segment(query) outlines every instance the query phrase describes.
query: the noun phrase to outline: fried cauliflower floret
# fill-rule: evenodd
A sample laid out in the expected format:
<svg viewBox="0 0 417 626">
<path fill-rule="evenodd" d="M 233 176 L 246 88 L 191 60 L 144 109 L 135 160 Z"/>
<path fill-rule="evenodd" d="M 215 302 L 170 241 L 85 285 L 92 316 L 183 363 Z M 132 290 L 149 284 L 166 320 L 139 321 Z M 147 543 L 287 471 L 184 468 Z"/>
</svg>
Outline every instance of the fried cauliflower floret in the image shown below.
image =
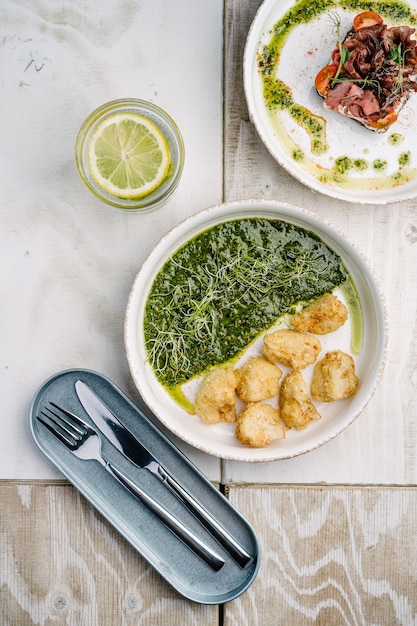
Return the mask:
<svg viewBox="0 0 417 626">
<path fill-rule="evenodd" d="M 201 417 L 202 421 L 208 424 L 215 424 L 219 422 L 236 422 L 236 379 L 233 369 L 229 368 L 220 368 L 211 371 L 204 377 L 197 394 L 195 402 L 195 407 L 197 414 Z"/>
<path fill-rule="evenodd" d="M 346 321 L 348 317 L 348 312 L 346 307 L 334 294 L 325 294 L 307 306 L 300 312 L 293 315 L 291 319 L 291 323 L 297 330 L 321 335 L 333 332 L 343 325 Z"/>
<path fill-rule="evenodd" d="M 304 429 L 311 421 L 320 419 L 321 416 L 313 404 L 311 399 L 308 394 L 307 385 L 302 375 L 299 371 L 293 371 L 286 376 L 282 382 L 279 399 L 279 406 L 282 419 L 289 428 L 293 427 L 299 430 Z"/>
<path fill-rule="evenodd" d="M 284 329 L 264 335 L 263 354 L 269 361 L 283 364 L 296 370 L 304 369 L 307 366 L 315 362 L 321 349 L 321 342 L 314 336 L 302 333 L 296 330 Z"/>
<path fill-rule="evenodd" d="M 319 401 L 329 402 L 349 397 L 355 393 L 359 383 L 359 379 L 355 372 L 355 365 L 352 356 L 339 350 L 335 350 L 327 353 L 322 360 L 316 364 L 313 375 L 311 389 L 312 397 Z"/>
<path fill-rule="evenodd" d="M 282 376 L 282 372 L 277 366 L 261 356 L 253 356 L 240 368 L 235 370 L 237 385 L 237 392 L 240 398 L 245 402 L 256 402 L 277 396 L 279 389 L 279 380 Z"/>
<path fill-rule="evenodd" d="M 269 445 L 274 439 L 284 439 L 286 435 L 285 427 L 280 418 L 279 410 L 267 404 L 257 403 L 250 402 L 241 413 L 238 418 L 236 430 L 236 436 L 239 441 L 244 444 L 259 448 Z"/>
</svg>

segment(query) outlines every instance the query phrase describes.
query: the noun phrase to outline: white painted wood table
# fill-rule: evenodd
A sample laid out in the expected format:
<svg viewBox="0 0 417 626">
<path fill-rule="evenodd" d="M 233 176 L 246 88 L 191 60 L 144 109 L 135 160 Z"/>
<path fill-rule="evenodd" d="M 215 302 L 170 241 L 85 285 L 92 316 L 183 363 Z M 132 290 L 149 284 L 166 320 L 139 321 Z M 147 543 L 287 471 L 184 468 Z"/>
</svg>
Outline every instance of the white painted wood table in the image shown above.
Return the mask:
<svg viewBox="0 0 417 626">
<path fill-rule="evenodd" d="M 417 625 L 417 317 L 417 200 L 385 206 L 358 206 L 312 193 L 279 167 L 268 154 L 248 118 L 242 83 L 242 58 L 245 39 L 260 0 L 142 0 L 60 0 L 3 0 L 0 7 L 0 157 L 1 271 L 0 378 L 2 399 L 0 449 L 0 626 L 64 624 L 89 626 L 195 624 L 265 626 L 311 624 L 377 626 Z M 297 459 L 254 465 L 217 460 L 173 439 L 210 480 L 224 485 L 229 498 L 252 523 L 261 542 L 262 560 L 257 580 L 241 597 L 223 606 L 205 606 L 189 602 L 174 592 L 63 478 L 39 452 L 29 436 L 28 417 L 35 389 L 49 376 L 64 369 L 81 367 L 101 371 L 138 403 L 138 395 L 130 378 L 123 343 L 123 323 L 127 297 L 137 270 L 160 237 L 183 218 L 217 202 L 250 198 L 280 199 L 311 210 L 345 231 L 367 256 L 384 293 L 389 316 L 390 342 L 386 369 L 375 396 L 354 424 L 329 444 Z M 165 207 L 142 215 L 106 207 L 85 189 L 74 166 L 74 142 L 79 126 L 91 110 L 109 100 L 126 96 L 147 99 L 161 106 L 178 122 L 186 145 L 185 170 L 178 190 Z"/>
</svg>

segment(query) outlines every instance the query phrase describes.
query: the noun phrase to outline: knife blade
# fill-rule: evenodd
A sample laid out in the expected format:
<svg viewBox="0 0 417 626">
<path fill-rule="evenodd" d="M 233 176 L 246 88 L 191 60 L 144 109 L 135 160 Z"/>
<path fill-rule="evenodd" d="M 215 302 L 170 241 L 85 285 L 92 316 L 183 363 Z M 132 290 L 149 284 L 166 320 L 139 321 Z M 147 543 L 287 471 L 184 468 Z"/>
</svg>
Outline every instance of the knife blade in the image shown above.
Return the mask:
<svg viewBox="0 0 417 626">
<path fill-rule="evenodd" d="M 75 384 L 76 393 L 84 409 L 108 440 L 137 467 L 146 469 L 163 482 L 236 561 L 242 568 L 246 567 L 253 561 L 253 557 L 219 524 L 215 518 L 178 483 L 142 443 L 121 423 L 117 417 L 101 399 L 92 391 L 88 385 L 81 380 L 77 380 Z"/>
</svg>

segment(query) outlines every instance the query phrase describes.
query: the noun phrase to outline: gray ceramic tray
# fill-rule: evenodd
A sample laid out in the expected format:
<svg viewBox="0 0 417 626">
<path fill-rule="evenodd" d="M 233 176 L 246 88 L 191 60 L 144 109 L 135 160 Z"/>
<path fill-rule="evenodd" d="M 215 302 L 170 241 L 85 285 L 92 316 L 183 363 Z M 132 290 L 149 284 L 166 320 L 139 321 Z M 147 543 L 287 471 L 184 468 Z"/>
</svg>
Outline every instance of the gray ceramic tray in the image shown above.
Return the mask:
<svg viewBox="0 0 417 626">
<path fill-rule="evenodd" d="M 119 532 L 159 573 L 164 579 L 186 598 L 202 604 L 220 604 L 234 599 L 246 590 L 255 578 L 259 565 L 259 545 L 253 529 L 235 508 L 130 400 L 106 377 L 90 370 L 77 369 L 61 372 L 47 380 L 37 392 L 32 405 L 30 418 L 32 434 L 39 448 L 66 477 Z M 225 561 L 224 567 L 215 572 L 178 539 L 150 510 L 111 476 L 98 462 L 80 460 L 64 447 L 35 417 L 46 403 L 53 401 L 91 423 L 77 397 L 74 385 L 79 378 L 88 384 L 140 441 L 144 443 L 152 453 L 181 485 L 212 514 L 215 518 L 246 550 L 254 560 L 243 570 L 210 534 L 158 479 L 145 469 L 138 469 L 128 461 L 108 441 L 104 441 L 103 450 L 110 461 L 147 492 L 218 553 Z"/>
</svg>

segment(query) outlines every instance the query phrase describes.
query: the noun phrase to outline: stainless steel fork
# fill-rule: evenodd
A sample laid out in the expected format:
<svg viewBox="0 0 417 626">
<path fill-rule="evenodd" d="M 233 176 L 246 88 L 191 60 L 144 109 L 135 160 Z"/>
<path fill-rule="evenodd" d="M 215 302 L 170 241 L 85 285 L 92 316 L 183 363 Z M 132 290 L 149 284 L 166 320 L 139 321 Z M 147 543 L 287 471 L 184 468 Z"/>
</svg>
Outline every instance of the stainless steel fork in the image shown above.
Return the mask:
<svg viewBox="0 0 417 626">
<path fill-rule="evenodd" d="M 50 401 L 50 407 L 45 407 L 36 418 L 49 430 L 77 457 L 84 460 L 96 460 L 115 478 L 151 510 L 155 513 L 164 524 L 208 565 L 215 571 L 219 571 L 225 562 L 221 557 L 162 506 L 106 459 L 101 450 L 101 439 L 99 433 L 90 425 L 77 415 Z"/>
</svg>

